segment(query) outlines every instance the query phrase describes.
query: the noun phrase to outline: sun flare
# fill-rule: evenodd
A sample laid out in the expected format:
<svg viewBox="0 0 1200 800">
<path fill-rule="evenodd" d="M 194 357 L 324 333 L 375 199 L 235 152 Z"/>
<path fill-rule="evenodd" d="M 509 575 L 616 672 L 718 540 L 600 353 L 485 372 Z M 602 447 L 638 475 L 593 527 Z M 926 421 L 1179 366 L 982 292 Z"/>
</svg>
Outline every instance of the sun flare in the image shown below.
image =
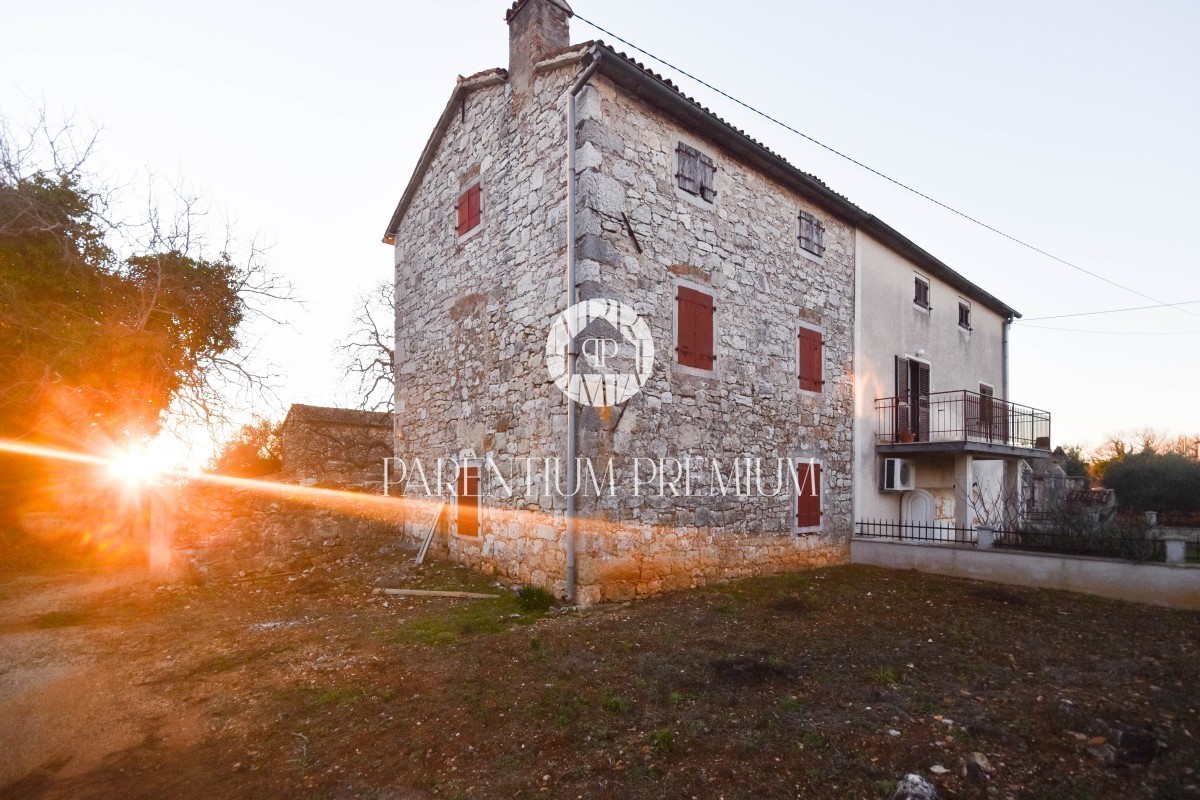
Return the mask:
<svg viewBox="0 0 1200 800">
<path fill-rule="evenodd" d="M 142 449 L 131 449 L 113 455 L 108 463 L 108 471 L 111 476 L 121 481 L 131 488 L 153 483 L 162 471 L 162 467 L 149 451 Z"/>
</svg>

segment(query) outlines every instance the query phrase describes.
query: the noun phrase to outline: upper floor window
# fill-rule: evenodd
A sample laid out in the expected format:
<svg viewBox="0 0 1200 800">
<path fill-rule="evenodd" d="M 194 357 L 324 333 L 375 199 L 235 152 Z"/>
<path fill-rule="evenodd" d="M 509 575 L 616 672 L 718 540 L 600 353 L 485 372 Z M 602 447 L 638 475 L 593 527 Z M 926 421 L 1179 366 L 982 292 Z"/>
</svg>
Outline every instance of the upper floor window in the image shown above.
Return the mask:
<svg viewBox="0 0 1200 800">
<path fill-rule="evenodd" d="M 712 295 L 680 285 L 677 289 L 677 361 L 680 365 L 705 370 L 712 370 L 715 362 L 714 341 L 714 316 L 715 306 Z"/>
<path fill-rule="evenodd" d="M 958 326 L 967 330 L 971 330 L 971 308 L 970 304 L 964 301 L 960 300 L 958 306 Z"/>
<path fill-rule="evenodd" d="M 824 248 L 824 228 L 822 223 L 814 216 L 802 210 L 799 214 L 799 243 L 801 248 L 818 256 L 823 256 Z"/>
<path fill-rule="evenodd" d="M 477 227 L 481 220 L 481 184 L 477 182 L 462 192 L 458 200 L 457 211 L 457 227 L 458 235 L 462 236 Z"/>
<path fill-rule="evenodd" d="M 715 184 L 716 165 L 712 158 L 681 142 L 677 148 L 677 159 L 678 165 L 677 178 L 679 188 L 712 203 L 716 195 Z"/>
<path fill-rule="evenodd" d="M 799 353 L 799 384 L 801 390 L 815 392 L 823 392 L 823 335 L 821 331 L 806 327 L 801 327 L 799 331 L 798 343 Z"/>
<path fill-rule="evenodd" d="M 914 281 L 914 296 L 913 300 L 914 304 L 926 310 L 930 310 L 930 285 L 928 280 L 920 276 L 915 276 Z"/>
</svg>

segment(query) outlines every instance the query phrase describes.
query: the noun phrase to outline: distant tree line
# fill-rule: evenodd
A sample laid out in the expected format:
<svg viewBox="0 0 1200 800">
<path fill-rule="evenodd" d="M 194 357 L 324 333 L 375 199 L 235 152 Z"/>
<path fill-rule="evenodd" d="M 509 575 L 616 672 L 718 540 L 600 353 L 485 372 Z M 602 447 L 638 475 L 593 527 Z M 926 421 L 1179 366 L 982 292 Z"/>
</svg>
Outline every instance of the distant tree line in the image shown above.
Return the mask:
<svg viewBox="0 0 1200 800">
<path fill-rule="evenodd" d="M 1068 475 L 1087 477 L 1092 483 L 1114 491 L 1119 506 L 1132 511 L 1146 511 L 1192 513 L 1200 512 L 1200 461 L 1197 450 L 1200 434 L 1171 436 L 1150 427 L 1130 433 L 1111 434 L 1090 456 L 1081 446 L 1063 447 L 1062 466 Z"/>
</svg>

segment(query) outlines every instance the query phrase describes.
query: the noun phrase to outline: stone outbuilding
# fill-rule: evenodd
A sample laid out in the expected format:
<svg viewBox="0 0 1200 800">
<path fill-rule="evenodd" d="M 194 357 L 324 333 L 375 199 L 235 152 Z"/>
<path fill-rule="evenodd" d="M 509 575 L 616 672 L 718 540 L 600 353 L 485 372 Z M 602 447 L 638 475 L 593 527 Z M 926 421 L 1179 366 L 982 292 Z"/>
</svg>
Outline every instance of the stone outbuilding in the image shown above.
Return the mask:
<svg viewBox="0 0 1200 800">
<path fill-rule="evenodd" d="M 384 462 L 392 453 L 393 416 L 389 413 L 295 404 L 290 407 L 282 427 L 283 464 L 280 476 L 284 480 L 310 486 L 315 485 L 372 489 L 382 486 L 384 478 Z"/>
</svg>

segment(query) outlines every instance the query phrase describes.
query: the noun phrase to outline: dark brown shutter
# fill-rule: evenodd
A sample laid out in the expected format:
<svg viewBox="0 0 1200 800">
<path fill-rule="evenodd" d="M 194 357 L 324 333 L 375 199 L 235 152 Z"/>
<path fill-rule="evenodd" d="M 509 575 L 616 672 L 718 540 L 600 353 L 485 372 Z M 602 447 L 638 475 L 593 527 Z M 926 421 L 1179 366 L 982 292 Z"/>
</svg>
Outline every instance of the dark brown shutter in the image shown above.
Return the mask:
<svg viewBox="0 0 1200 800">
<path fill-rule="evenodd" d="M 928 364 L 917 362 L 918 370 L 918 384 L 915 388 L 917 396 L 918 412 L 917 441 L 929 441 L 930 435 L 930 369 Z"/>
<path fill-rule="evenodd" d="M 821 392 L 823 388 L 823 334 L 819 331 L 801 327 L 798 344 L 799 350 L 799 373 L 800 389 L 807 391 Z"/>
<path fill-rule="evenodd" d="M 711 295 L 679 285 L 677 296 L 677 360 L 681 365 L 708 370 L 712 369 L 715 361 L 713 319 L 715 307 Z"/>
<path fill-rule="evenodd" d="M 457 518 L 458 534 L 465 536 L 477 536 L 479 532 L 479 499 L 480 487 L 479 468 L 474 466 L 465 466 L 460 468 L 457 481 Z"/>
<path fill-rule="evenodd" d="M 896 356 L 895 363 L 895 383 L 896 387 L 894 432 L 898 435 L 912 432 L 909 378 L 909 360 L 902 356 Z"/>
<path fill-rule="evenodd" d="M 993 432 L 993 401 L 994 391 L 993 387 L 981 384 L 979 392 L 979 432 L 989 440 L 991 440 Z"/>
<path fill-rule="evenodd" d="M 802 462 L 798 465 L 797 474 L 799 481 L 799 490 L 797 500 L 797 526 L 802 528 L 815 527 L 821 525 L 821 465 L 817 463 Z"/>
<path fill-rule="evenodd" d="M 698 154 L 699 178 L 700 192 L 701 196 L 704 200 L 711 201 L 715 198 L 716 193 L 715 188 L 715 177 L 716 167 L 714 161 L 706 155 Z"/>
<path fill-rule="evenodd" d="M 690 194 L 699 194 L 701 190 L 701 183 L 699 157 L 699 152 L 685 144 L 679 143 L 677 147 L 677 156 L 678 168 L 677 177 L 679 187 Z"/>
</svg>

